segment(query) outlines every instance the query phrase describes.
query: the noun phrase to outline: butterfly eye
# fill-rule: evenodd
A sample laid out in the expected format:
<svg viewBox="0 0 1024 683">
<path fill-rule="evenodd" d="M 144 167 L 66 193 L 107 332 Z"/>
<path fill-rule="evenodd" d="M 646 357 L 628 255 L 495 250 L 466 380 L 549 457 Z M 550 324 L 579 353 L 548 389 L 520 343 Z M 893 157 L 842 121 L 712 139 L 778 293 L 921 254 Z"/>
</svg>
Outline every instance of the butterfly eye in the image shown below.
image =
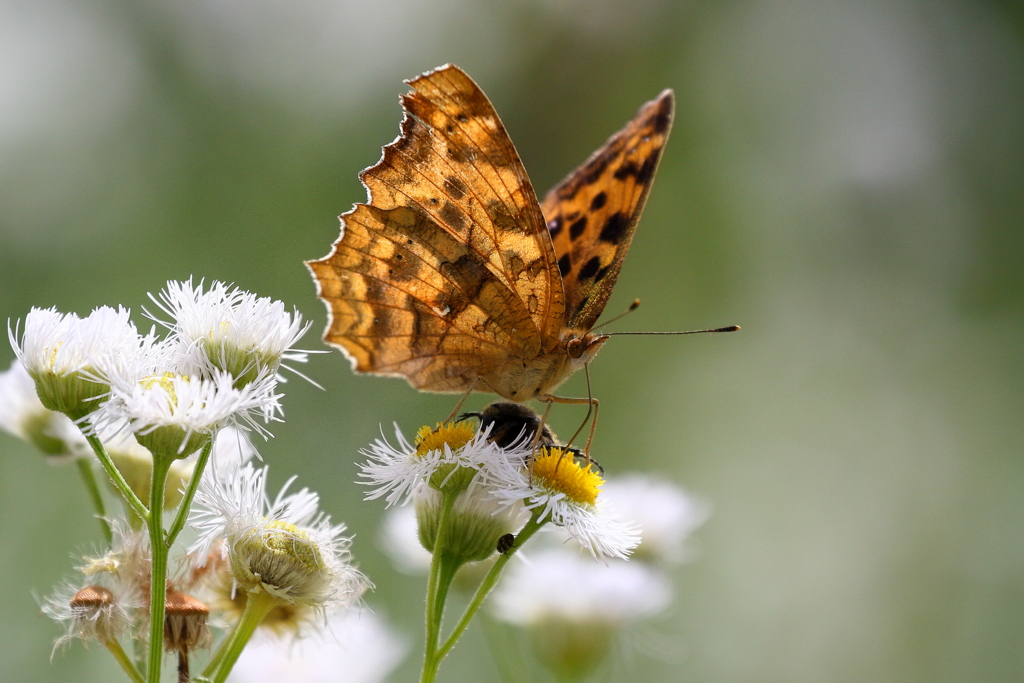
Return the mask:
<svg viewBox="0 0 1024 683">
<path fill-rule="evenodd" d="M 573 337 L 568 340 L 566 344 L 566 351 L 570 357 L 576 359 L 581 357 L 584 351 L 584 343 L 580 338 Z"/>
</svg>

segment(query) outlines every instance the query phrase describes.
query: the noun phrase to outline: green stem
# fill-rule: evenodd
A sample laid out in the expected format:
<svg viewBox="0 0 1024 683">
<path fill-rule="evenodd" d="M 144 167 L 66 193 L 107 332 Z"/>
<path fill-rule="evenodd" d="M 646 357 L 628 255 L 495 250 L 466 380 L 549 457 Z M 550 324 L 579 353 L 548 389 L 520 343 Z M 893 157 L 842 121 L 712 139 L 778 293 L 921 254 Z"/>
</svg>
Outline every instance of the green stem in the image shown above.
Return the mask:
<svg viewBox="0 0 1024 683">
<path fill-rule="evenodd" d="M 270 611 L 279 604 L 279 600 L 265 592 L 248 593 L 245 608 L 238 624 L 220 653 L 220 661 L 216 672 L 211 679 L 213 683 L 223 683 L 251 638 L 255 630 Z M 204 671 L 203 676 L 209 675 Z"/>
<path fill-rule="evenodd" d="M 234 638 L 241 622 L 234 624 L 234 626 L 224 639 L 220 643 L 197 680 L 209 680 L 217 670 L 227 651 L 230 644 Z"/>
<path fill-rule="evenodd" d="M 421 674 L 421 683 L 430 683 L 435 679 L 440 663 L 440 658 L 436 656 L 439 640 L 445 600 L 454 572 L 450 568 L 449 554 L 445 552 L 445 546 L 451 514 L 457 495 L 457 493 L 443 493 L 441 507 L 434 544 L 426 597 L 425 624 L 426 635 L 423 666 Z M 449 581 L 442 589 L 442 580 L 445 576 Z"/>
<path fill-rule="evenodd" d="M 84 436 L 89 442 L 101 464 L 115 486 L 121 494 L 131 509 L 140 519 L 149 521 L 149 513 L 144 505 L 128 485 L 123 478 L 108 454 L 99 438 L 84 431 L 90 426 L 84 422 L 82 426 Z"/>
<path fill-rule="evenodd" d="M 105 539 L 108 544 L 112 542 L 112 530 L 106 513 L 105 506 L 93 469 L 89 460 L 85 457 L 76 459 L 76 463 L 90 497 L 98 518 Z"/>
<path fill-rule="evenodd" d="M 103 641 L 105 645 L 125 672 L 134 683 L 146 683 L 141 675 L 118 641 L 114 639 Z"/>
<path fill-rule="evenodd" d="M 535 514 L 518 534 L 512 549 L 498 558 L 481 583 L 461 618 L 445 642 L 437 652 L 438 660 L 442 659 L 452 648 L 464 632 L 489 593 L 493 589 L 501 575 L 503 568 L 519 548 L 547 522 L 537 522 L 538 515 Z"/>
<path fill-rule="evenodd" d="M 191 476 L 183 498 L 180 503 L 174 520 L 167 533 L 167 543 L 169 547 L 173 545 L 178 535 L 185 525 L 191 505 L 212 450 L 215 435 L 213 435 L 200 452 Z"/>
<path fill-rule="evenodd" d="M 152 476 L 150 490 L 150 503 L 148 525 L 151 550 L 150 605 L 149 649 L 148 660 L 148 683 L 159 683 L 162 663 L 167 577 L 168 546 L 165 539 L 162 518 L 165 485 L 169 468 L 173 461 L 173 458 L 159 457 L 154 453 Z"/>
<path fill-rule="evenodd" d="M 199 680 L 208 680 L 216 671 L 224 657 L 228 647 L 238 629 L 239 625 L 237 622 L 232 629 L 221 642 L 201 673 L 197 678 Z"/>
</svg>

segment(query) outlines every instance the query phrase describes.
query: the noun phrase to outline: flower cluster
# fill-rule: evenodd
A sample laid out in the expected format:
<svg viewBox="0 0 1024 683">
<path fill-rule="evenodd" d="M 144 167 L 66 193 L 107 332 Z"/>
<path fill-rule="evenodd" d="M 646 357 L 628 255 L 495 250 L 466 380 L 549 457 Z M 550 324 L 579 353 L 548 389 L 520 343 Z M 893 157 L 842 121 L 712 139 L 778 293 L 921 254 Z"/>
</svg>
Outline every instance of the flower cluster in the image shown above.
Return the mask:
<svg viewBox="0 0 1024 683">
<path fill-rule="evenodd" d="M 456 479 L 463 481 L 447 518 L 446 553 L 461 552 L 466 561 L 498 557 L 495 567 L 516 551 L 538 530 L 528 561 L 512 564 L 496 590 L 492 607 L 495 617 L 528 632 L 536 658 L 563 680 L 585 680 L 606 657 L 626 628 L 662 613 L 672 601 L 674 588 L 666 570 L 688 557 L 684 540 L 708 518 L 707 506 L 666 481 L 639 475 L 605 479 L 603 471 L 584 453 L 558 444 L 550 430 L 542 427 L 535 447 L 532 439 L 542 422 L 526 414 L 528 409 L 498 403 L 481 413 L 480 427 L 470 420 L 422 428 L 412 445 L 396 430 L 397 447 L 379 439 L 365 451 L 362 482 L 372 487 L 366 498 L 386 497 L 390 505 L 412 501 L 416 518 L 397 505 L 386 519 L 383 544 L 402 571 L 424 573 L 438 558 L 436 544 L 443 500 Z M 486 542 L 475 543 L 482 552 L 470 558 L 465 550 L 483 527 L 491 529 Z M 477 571 L 469 591 L 488 584 L 488 577 Z M 453 585 L 465 588 L 467 571 L 462 570 Z"/>
<path fill-rule="evenodd" d="M 252 468 L 251 432 L 269 438 L 268 424 L 282 418 L 278 385 L 284 363 L 306 361 L 306 353 L 292 348 L 309 327 L 297 312 L 288 313 L 282 304 L 214 281 L 208 288 L 188 282 L 172 282 L 153 299 L 171 320 L 160 321 L 167 334 L 139 333 L 125 308 L 100 307 L 84 318 L 52 309 L 34 309 L 8 332 L 18 360 L 0 378 L 0 428 L 30 442 L 49 457 L 77 460 L 109 542 L 101 552 L 83 559 L 76 575 L 44 601 L 42 610 L 65 627 L 57 645 L 78 639 L 107 647 L 133 681 L 160 681 L 164 651 L 177 655 L 179 680 L 191 680 L 191 653 L 213 645 L 211 625 L 229 629 L 199 677 L 224 682 L 257 627 L 298 636 L 355 603 L 370 584 L 352 565 L 345 529 L 320 512 L 318 495 L 306 489 L 289 493 L 286 488 L 272 501 L 266 496 L 266 469 Z M 125 517 L 109 514 L 92 468 L 97 459 L 125 504 Z M 198 537 L 190 554 L 179 554 L 169 568 L 174 541 L 189 521 Z M 136 640 L 134 659 L 122 649 L 122 639 Z M 175 520 L 166 528 L 164 513 L 176 510 Z"/>
<path fill-rule="evenodd" d="M 397 447 L 380 438 L 364 451 L 368 459 L 361 467 L 362 483 L 372 487 L 366 499 L 385 497 L 389 504 L 415 502 L 421 543 L 431 553 L 444 493 L 454 493 L 452 523 L 462 526 L 448 543 L 459 541 L 480 549 L 476 552 L 464 552 L 468 559 L 479 560 L 493 555 L 502 536 L 521 530 L 528 517 L 539 525 L 550 522 L 564 529 L 594 556 L 626 558 L 640 540 L 639 531 L 610 511 L 600 493 L 604 480 L 595 466 L 569 449 L 545 445 L 534 455 L 530 434 L 523 433 L 506 447 L 489 437 L 495 426 L 493 422 L 478 429 L 471 419 L 421 428 L 413 445 L 408 442 L 396 427 Z M 480 526 L 487 526 L 490 533 L 480 534 Z M 469 543 L 474 536 L 480 536 L 480 543 Z"/>
<path fill-rule="evenodd" d="M 165 323 L 169 334 L 159 339 L 153 330 L 143 336 L 129 319 L 127 309 L 100 307 L 84 318 L 50 309 L 32 309 L 25 319 L 24 328 L 9 329 L 9 337 L 21 364 L 31 377 L 43 407 L 91 425 L 93 433 L 131 432 L 150 452 L 180 459 L 199 449 L 217 430 L 234 423 L 266 435 L 266 424 L 280 416 L 277 376 L 283 360 L 305 361 L 305 355 L 290 348 L 308 328 L 297 313 L 287 314 L 281 304 L 216 282 L 206 291 L 190 282 L 171 282 L 156 299 L 175 318 Z"/>
</svg>

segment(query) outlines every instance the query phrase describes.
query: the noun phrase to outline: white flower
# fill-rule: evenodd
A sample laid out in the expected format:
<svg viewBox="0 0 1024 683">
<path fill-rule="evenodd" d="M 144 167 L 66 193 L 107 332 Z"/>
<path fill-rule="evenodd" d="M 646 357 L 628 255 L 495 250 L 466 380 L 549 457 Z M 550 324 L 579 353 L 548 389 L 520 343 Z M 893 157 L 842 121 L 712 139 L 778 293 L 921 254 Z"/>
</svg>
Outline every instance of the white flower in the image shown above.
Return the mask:
<svg viewBox="0 0 1024 683">
<path fill-rule="evenodd" d="M 481 469 L 486 484 L 491 488 L 492 494 L 506 505 L 521 503 L 537 515 L 540 522 L 548 520 L 564 529 L 594 556 L 625 558 L 640 543 L 640 532 L 636 526 L 623 521 L 610 509 L 600 492 L 604 481 L 594 468 L 580 462 L 581 458 L 573 452 L 557 447 L 544 447 L 527 467 L 520 460 L 499 458 L 492 458 Z"/>
<path fill-rule="evenodd" d="M 619 560 L 598 563 L 561 548 L 549 548 L 531 554 L 529 562 L 516 563 L 508 568 L 492 598 L 494 611 L 503 620 L 519 626 L 532 626 L 552 621 L 581 625 L 601 624 L 615 626 L 655 615 L 668 607 L 672 599 L 672 589 L 662 573 L 647 565 Z"/>
<path fill-rule="evenodd" d="M 329 517 L 318 510 L 319 497 L 305 488 L 288 495 L 289 481 L 273 502 L 266 495 L 266 467 L 259 470 L 248 464 L 227 481 L 214 477 L 202 481 L 189 522 L 200 536 L 189 551 L 204 559 L 219 540 L 223 540 L 223 550 L 236 585 L 250 593 L 266 592 L 283 602 L 305 604 L 321 609 L 331 605 L 348 605 L 356 600 L 367 586 L 366 579 L 350 564 L 349 539 L 342 536 L 345 525 L 331 525 Z"/>
<path fill-rule="evenodd" d="M 9 328 L 9 338 L 19 359 L 35 382 L 40 401 L 49 409 L 64 413 L 77 420 L 95 409 L 108 390 L 106 377 L 115 368 L 142 353 L 155 342 L 153 336 L 141 337 L 129 319 L 129 311 L 123 308 L 99 307 L 83 320 L 74 314 L 61 314 L 55 309 L 32 309 L 26 317 L 24 331 L 19 342 L 16 331 Z"/>
<path fill-rule="evenodd" d="M 253 381 L 264 374 L 276 374 L 284 361 L 305 362 L 308 354 L 291 348 L 311 326 L 308 322 L 304 324 L 297 310 L 289 315 L 282 302 L 248 293 L 215 280 L 204 293 L 202 281 L 194 287 L 190 279 L 184 282 L 170 281 L 159 295 L 150 297 L 174 321 L 166 324 L 180 343 L 180 353 L 205 374 L 211 374 L 216 369 L 230 373 L 241 385 Z"/>
<path fill-rule="evenodd" d="M 680 562 L 686 559 L 685 542 L 692 532 L 705 523 L 710 514 L 710 505 L 684 491 L 673 483 L 643 474 L 631 474 L 607 480 L 602 494 L 611 508 L 624 518 L 638 523 L 642 530 L 642 541 L 633 556 L 660 562 Z"/>
<path fill-rule="evenodd" d="M 124 425 L 150 450 L 159 453 L 176 451 L 176 457 L 184 457 L 201 446 L 204 439 L 222 427 L 240 422 L 266 436 L 266 430 L 256 421 L 255 413 L 267 414 L 278 402 L 280 395 L 274 393 L 275 383 L 272 376 L 236 389 L 232 375 L 218 371 L 210 378 L 192 377 L 171 372 L 140 378 L 133 371 L 112 376 L 110 400 L 103 404 L 95 419 L 99 426 Z"/>
<path fill-rule="evenodd" d="M 477 430 L 474 423 L 467 421 L 441 424 L 434 428 L 422 427 L 414 444 L 409 444 L 397 426 L 395 431 L 398 448 L 394 447 L 383 439 L 378 439 L 367 449 L 361 451 L 369 460 L 360 466 L 360 484 L 375 487 L 366 494 L 365 499 L 370 500 L 385 497 L 389 506 L 401 502 L 408 502 L 417 486 L 427 481 L 436 489 L 450 485 L 465 489 L 483 464 L 494 459 L 511 459 L 522 462 L 529 450 L 518 445 L 506 450 L 488 440 L 489 430 Z"/>
<path fill-rule="evenodd" d="M 340 680 L 350 683 L 382 683 L 404 658 L 408 648 L 405 641 L 394 633 L 380 617 L 365 608 L 332 615 L 328 624 L 328 632 L 319 637 L 308 638 L 292 643 L 269 639 L 252 643 L 244 651 L 228 678 L 228 683 L 277 683 L 283 681 L 302 681 L 306 683 L 335 683 Z"/>
<path fill-rule="evenodd" d="M 495 553 L 500 538 L 521 529 L 528 518 L 521 504 L 505 505 L 494 496 L 488 488 L 473 479 L 466 488 L 456 493 L 448 523 L 448 529 L 445 536 L 445 550 L 467 562 L 478 562 L 489 558 Z M 417 537 L 424 548 L 433 553 L 439 530 L 443 498 L 441 492 L 423 482 L 414 490 L 413 499 L 417 520 Z"/>
<path fill-rule="evenodd" d="M 78 568 L 84 575 L 99 583 L 116 586 L 116 592 L 122 595 L 135 595 L 148 594 L 151 568 L 151 554 L 148 534 L 144 528 L 134 529 L 127 525 L 116 520 L 112 523 L 113 539 L 104 554 L 94 557 L 86 556 L 82 558 L 82 563 Z"/>
<path fill-rule="evenodd" d="M 14 360 L 8 370 L 0 374 L 0 429 L 31 443 L 43 453 L 50 456 L 85 455 L 89 453 L 88 445 L 77 427 L 63 414 L 46 409 L 38 398 L 34 381 L 19 360 Z"/>
</svg>

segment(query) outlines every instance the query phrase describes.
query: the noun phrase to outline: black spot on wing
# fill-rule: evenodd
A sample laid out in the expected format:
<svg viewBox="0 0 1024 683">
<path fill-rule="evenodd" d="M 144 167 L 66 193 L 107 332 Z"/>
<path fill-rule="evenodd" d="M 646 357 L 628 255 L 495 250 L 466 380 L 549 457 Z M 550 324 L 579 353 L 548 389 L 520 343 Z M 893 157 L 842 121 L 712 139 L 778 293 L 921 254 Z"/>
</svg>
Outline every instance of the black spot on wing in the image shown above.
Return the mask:
<svg viewBox="0 0 1024 683">
<path fill-rule="evenodd" d="M 666 133 L 671 126 L 672 116 L 672 96 L 661 98 L 658 104 L 658 110 L 653 121 L 654 128 L 655 132 L 662 134 Z"/>
<path fill-rule="evenodd" d="M 450 176 L 445 178 L 444 185 L 445 192 L 453 199 L 457 201 L 463 198 L 467 192 L 467 187 L 461 179 L 455 176 Z"/>
<path fill-rule="evenodd" d="M 596 183 L 600 179 L 612 158 L 607 155 L 602 155 L 593 161 L 588 167 L 584 169 L 584 174 L 582 179 L 584 184 L 589 185 Z"/>
<path fill-rule="evenodd" d="M 456 205 L 449 201 L 446 201 L 444 206 L 439 212 L 439 217 L 448 225 L 460 232 L 465 230 L 467 221 L 465 215 Z"/>
<path fill-rule="evenodd" d="M 609 217 L 602 228 L 599 238 L 602 241 L 614 244 L 618 244 L 624 235 L 628 227 L 628 218 L 621 212 L 617 212 Z"/>
<path fill-rule="evenodd" d="M 636 174 L 637 183 L 643 185 L 649 184 L 656 170 L 660 154 L 660 150 L 648 157 L 639 168 Z"/>
<path fill-rule="evenodd" d="M 638 174 L 639 168 L 635 161 L 630 160 L 622 164 L 614 173 L 614 178 L 618 180 L 624 180 L 630 176 L 635 176 Z"/>
<path fill-rule="evenodd" d="M 583 233 L 586 228 L 587 221 L 587 217 L 583 216 L 574 222 L 569 229 L 571 239 L 575 240 Z"/>
<path fill-rule="evenodd" d="M 600 268 L 600 259 L 598 256 L 594 256 L 586 262 L 579 272 L 578 279 L 583 280 L 591 278 L 597 273 Z"/>
<path fill-rule="evenodd" d="M 558 263 L 558 267 L 563 279 L 571 269 L 571 261 L 568 252 L 559 259 Z"/>
<path fill-rule="evenodd" d="M 602 191 L 593 197 L 590 207 L 593 212 L 600 209 L 605 205 L 607 200 L 607 196 L 606 192 Z"/>
</svg>

